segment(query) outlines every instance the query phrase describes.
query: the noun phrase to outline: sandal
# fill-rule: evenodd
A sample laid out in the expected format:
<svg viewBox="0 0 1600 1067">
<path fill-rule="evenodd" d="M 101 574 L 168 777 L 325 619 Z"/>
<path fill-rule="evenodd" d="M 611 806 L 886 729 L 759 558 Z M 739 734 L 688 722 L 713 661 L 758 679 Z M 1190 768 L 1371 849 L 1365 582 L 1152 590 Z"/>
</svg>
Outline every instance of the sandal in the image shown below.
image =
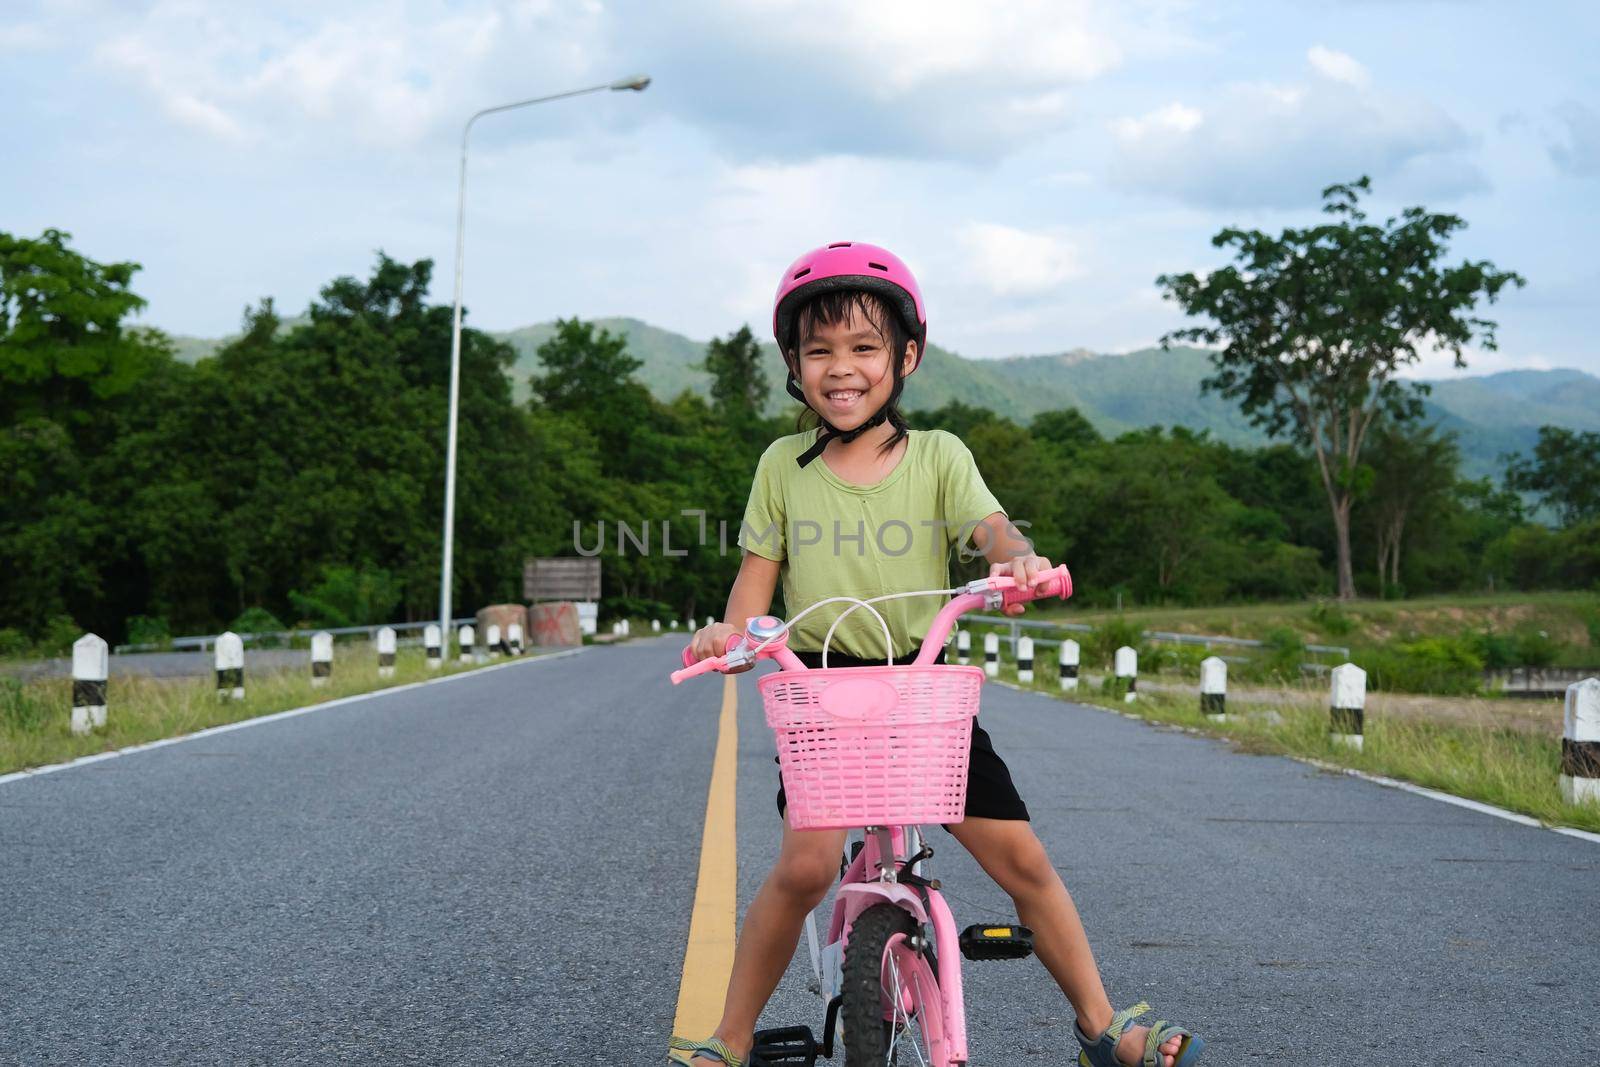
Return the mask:
<svg viewBox="0 0 1600 1067">
<path fill-rule="evenodd" d="M 1074 1032 L 1082 1048 L 1077 1061 L 1080 1067 L 1124 1067 L 1116 1057 L 1116 1047 L 1119 1039 L 1133 1020 L 1150 1011 L 1147 1003 L 1142 1002 L 1115 1014 L 1110 1024 L 1097 1040 L 1089 1039 L 1075 1021 Z M 1174 1067 L 1187 1067 L 1198 1062 L 1205 1043 L 1191 1031 L 1158 1019 L 1148 1030 L 1142 1062 L 1143 1067 L 1161 1067 L 1163 1061 L 1159 1046 L 1175 1036 L 1181 1037 L 1179 1049 L 1174 1058 Z"/>
<path fill-rule="evenodd" d="M 745 1061 L 736 1056 L 721 1039 L 714 1037 L 703 1043 L 691 1042 L 673 1035 L 669 1042 L 668 1062 L 685 1067 L 691 1067 L 695 1057 L 713 1058 L 730 1067 L 746 1067 Z"/>
</svg>

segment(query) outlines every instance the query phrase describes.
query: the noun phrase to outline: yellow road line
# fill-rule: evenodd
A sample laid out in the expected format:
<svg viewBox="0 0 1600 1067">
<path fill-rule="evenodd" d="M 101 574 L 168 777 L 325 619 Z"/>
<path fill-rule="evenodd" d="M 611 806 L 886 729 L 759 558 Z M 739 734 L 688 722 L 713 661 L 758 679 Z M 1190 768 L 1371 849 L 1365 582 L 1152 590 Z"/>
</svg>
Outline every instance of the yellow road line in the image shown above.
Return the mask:
<svg viewBox="0 0 1600 1067">
<path fill-rule="evenodd" d="M 716 748 L 706 810 L 698 876 L 674 1024 L 673 1033 L 698 1042 L 709 1036 L 720 1020 L 734 954 L 737 881 L 735 795 L 738 737 L 736 679 L 725 677 Z"/>
</svg>

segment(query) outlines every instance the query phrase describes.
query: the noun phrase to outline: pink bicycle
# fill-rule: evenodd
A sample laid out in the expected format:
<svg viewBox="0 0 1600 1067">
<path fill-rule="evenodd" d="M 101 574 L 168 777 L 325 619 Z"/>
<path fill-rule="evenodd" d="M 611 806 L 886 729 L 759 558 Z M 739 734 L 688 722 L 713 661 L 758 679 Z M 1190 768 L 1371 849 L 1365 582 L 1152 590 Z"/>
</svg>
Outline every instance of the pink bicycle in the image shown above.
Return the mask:
<svg viewBox="0 0 1600 1067">
<path fill-rule="evenodd" d="M 847 845 L 825 945 L 819 950 L 815 922 L 807 917 L 807 942 L 817 991 L 827 1004 L 822 1043 L 804 1026 L 759 1032 L 750 1067 L 813 1063 L 843 1045 L 845 1067 L 899 1066 L 960 1067 L 969 1061 L 959 954 L 973 960 L 1024 958 L 1032 953 L 1031 932 L 1017 924 L 976 925 L 958 934 L 954 916 L 924 866 L 932 854 L 920 826 L 961 822 L 964 814 L 971 733 L 985 671 L 980 667 L 933 663 L 960 614 L 975 609 L 995 609 L 1048 596 L 1071 597 L 1072 585 L 1066 566 L 1057 567 L 1025 589 L 1006 577 L 977 580 L 962 588 L 892 595 L 955 595 L 937 614 L 914 663 L 894 666 L 827 668 L 825 640 L 822 669 L 810 670 L 787 647 L 788 624 L 771 616 L 749 619 L 745 633 L 731 637 L 725 654 L 690 664 L 672 674 L 674 685 L 697 674 L 745 667 L 764 657 L 776 660 L 781 669 L 758 679 L 768 725 L 774 730 L 788 803 L 787 820 L 797 830 L 860 830 L 862 839 Z M 840 597 L 814 604 L 803 613 L 840 601 L 875 615 L 890 647 L 888 626 L 871 601 Z"/>
</svg>

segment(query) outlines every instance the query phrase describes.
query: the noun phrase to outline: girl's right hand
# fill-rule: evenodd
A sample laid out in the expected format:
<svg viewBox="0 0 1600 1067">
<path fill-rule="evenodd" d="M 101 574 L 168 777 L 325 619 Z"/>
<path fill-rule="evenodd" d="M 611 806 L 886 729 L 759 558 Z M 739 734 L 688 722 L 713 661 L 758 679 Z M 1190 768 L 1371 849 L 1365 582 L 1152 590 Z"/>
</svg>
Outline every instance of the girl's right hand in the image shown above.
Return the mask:
<svg viewBox="0 0 1600 1067">
<path fill-rule="evenodd" d="M 726 653 L 730 637 L 742 636 L 743 630 L 725 623 L 719 622 L 702 628 L 696 632 L 691 643 L 692 661 L 697 662 L 707 658 L 722 656 Z M 734 669 L 725 672 L 730 674 L 743 672 L 754 666 L 754 662 Z"/>
</svg>

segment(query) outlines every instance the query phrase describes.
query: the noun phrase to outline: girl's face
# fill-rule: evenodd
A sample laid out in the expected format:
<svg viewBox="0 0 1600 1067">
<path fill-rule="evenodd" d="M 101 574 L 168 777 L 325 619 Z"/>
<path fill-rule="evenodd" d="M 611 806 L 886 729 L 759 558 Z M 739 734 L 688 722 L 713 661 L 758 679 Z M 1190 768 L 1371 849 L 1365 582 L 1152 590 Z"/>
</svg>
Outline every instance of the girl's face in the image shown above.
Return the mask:
<svg viewBox="0 0 1600 1067">
<path fill-rule="evenodd" d="M 850 431 L 873 415 L 889 399 L 894 383 L 886 334 L 854 305 L 846 318 L 831 324 L 814 324 L 801 339 L 797 350 L 799 382 L 810 406 L 840 431 Z M 912 368 L 915 349 L 915 342 L 908 342 L 902 357 L 902 376 Z"/>
</svg>

